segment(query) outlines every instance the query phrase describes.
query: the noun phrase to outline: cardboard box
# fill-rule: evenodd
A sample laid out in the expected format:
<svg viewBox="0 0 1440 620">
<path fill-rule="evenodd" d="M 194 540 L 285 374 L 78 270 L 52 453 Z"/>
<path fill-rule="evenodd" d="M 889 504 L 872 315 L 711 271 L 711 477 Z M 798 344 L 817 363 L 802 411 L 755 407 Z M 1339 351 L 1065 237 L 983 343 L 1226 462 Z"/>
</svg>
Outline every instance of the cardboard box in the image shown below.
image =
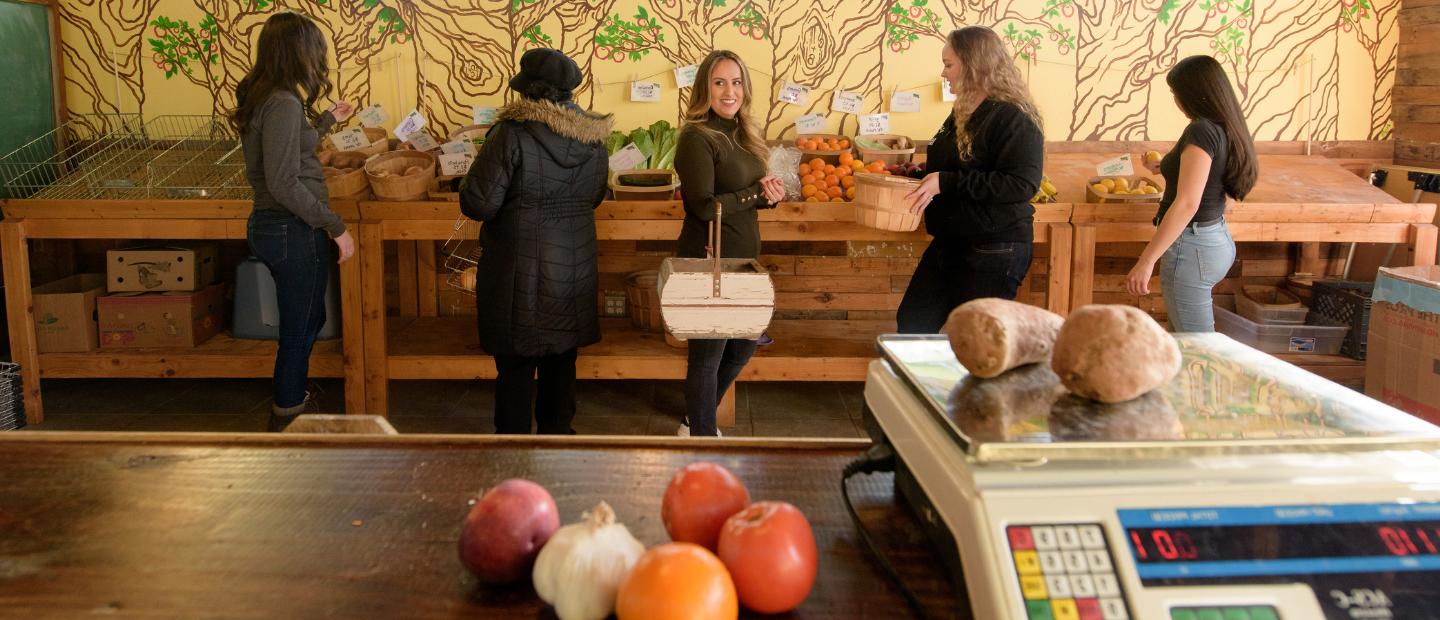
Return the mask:
<svg viewBox="0 0 1440 620">
<path fill-rule="evenodd" d="M 193 347 L 204 342 L 220 331 L 223 325 L 225 301 L 224 285 L 212 285 L 199 292 L 189 293 L 176 292 L 160 293 L 123 293 L 102 297 L 97 300 L 101 348 Z"/>
<path fill-rule="evenodd" d="M 95 350 L 98 346 L 98 336 L 96 314 L 96 299 L 104 295 L 106 286 L 106 276 L 102 274 L 77 274 L 36 287 L 32 291 L 37 350 L 42 353 L 57 352 L 85 352 Z"/>
<path fill-rule="evenodd" d="M 1367 349 L 1366 380 L 1367 395 L 1440 425 L 1440 266 L 1381 268 L 1374 290 Z"/>
<path fill-rule="evenodd" d="M 218 246 L 214 244 L 198 244 L 188 247 L 151 248 L 111 250 L 107 252 L 107 287 L 109 292 L 141 292 L 196 291 L 216 282 L 218 255 Z"/>
</svg>

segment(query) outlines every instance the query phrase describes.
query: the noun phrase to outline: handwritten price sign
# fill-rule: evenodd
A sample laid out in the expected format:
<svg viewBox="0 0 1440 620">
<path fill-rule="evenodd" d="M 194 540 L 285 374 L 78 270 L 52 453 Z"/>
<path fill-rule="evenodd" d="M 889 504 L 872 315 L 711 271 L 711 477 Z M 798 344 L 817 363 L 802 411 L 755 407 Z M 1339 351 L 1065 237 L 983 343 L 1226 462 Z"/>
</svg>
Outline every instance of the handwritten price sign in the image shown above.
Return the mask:
<svg viewBox="0 0 1440 620">
<path fill-rule="evenodd" d="M 351 151 L 360 149 L 369 145 L 369 141 L 362 128 L 357 127 L 352 128 L 336 133 L 331 136 L 331 142 L 338 151 Z"/>
</svg>

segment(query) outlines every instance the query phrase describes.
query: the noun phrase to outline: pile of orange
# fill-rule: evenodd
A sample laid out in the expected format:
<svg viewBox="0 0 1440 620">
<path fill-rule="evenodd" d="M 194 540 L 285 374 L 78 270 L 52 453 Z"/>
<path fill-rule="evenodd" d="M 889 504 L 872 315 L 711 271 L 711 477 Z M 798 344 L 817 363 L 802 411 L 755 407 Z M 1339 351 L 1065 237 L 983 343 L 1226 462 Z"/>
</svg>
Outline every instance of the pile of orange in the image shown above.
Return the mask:
<svg viewBox="0 0 1440 620">
<path fill-rule="evenodd" d="M 844 138 L 823 138 L 818 137 L 814 138 L 800 138 L 796 140 L 796 147 L 802 150 L 817 151 L 838 151 L 850 149 L 851 144 L 849 140 Z"/>
<path fill-rule="evenodd" d="M 854 174 L 861 172 L 886 174 L 884 162 L 878 161 L 864 163 L 848 152 L 840 154 L 838 164 L 832 165 L 819 158 L 799 164 L 799 172 L 802 188 L 801 193 L 805 202 L 843 202 L 853 199 L 856 193 Z"/>
</svg>

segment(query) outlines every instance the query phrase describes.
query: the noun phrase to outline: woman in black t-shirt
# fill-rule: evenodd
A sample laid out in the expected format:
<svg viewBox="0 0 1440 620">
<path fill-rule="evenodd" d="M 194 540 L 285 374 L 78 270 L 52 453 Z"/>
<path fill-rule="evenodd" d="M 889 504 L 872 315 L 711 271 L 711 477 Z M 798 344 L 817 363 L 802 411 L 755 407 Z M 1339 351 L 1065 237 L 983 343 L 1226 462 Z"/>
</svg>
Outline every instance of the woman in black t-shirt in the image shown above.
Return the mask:
<svg viewBox="0 0 1440 620">
<path fill-rule="evenodd" d="M 1223 217 L 1229 199 L 1242 200 L 1252 189 L 1259 173 L 1253 143 L 1235 94 L 1221 65 L 1210 56 L 1193 56 L 1179 61 L 1166 78 L 1180 110 L 1191 120 L 1176 145 L 1160 162 L 1145 160 L 1149 171 L 1163 175 L 1166 187 L 1155 222 L 1157 230 L 1126 279 L 1128 293 L 1139 296 L 1150 294 L 1149 283 L 1157 263 L 1171 330 L 1177 332 L 1213 332 L 1212 288 L 1226 275 L 1235 260 L 1235 246 Z"/>
</svg>

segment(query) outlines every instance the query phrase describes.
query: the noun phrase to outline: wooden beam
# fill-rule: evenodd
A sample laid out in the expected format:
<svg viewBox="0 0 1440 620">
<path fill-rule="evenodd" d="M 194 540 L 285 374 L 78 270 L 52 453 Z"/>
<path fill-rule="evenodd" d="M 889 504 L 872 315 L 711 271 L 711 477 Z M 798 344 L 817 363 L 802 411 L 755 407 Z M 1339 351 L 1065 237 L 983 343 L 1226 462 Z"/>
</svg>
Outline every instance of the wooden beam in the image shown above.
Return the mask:
<svg viewBox="0 0 1440 620">
<path fill-rule="evenodd" d="M 204 220 L 150 219 L 119 219 L 108 221 L 88 220 L 33 219 L 27 225 L 27 235 L 31 238 L 66 239 L 224 239 L 237 238 L 229 221 L 221 219 Z M 241 222 L 238 229 L 243 231 L 244 227 Z M 238 238 L 244 238 L 243 232 Z"/>
<path fill-rule="evenodd" d="M 389 369 L 387 353 L 386 316 L 384 288 L 384 254 L 381 224 L 363 223 L 359 226 L 360 237 L 357 247 L 359 255 L 362 281 L 361 296 L 365 378 L 364 395 L 367 403 L 364 410 L 367 414 L 388 416 L 388 385 Z"/>
<path fill-rule="evenodd" d="M 717 427 L 728 428 L 733 428 L 736 423 L 736 395 L 737 387 L 733 382 L 717 405 L 716 418 L 716 423 Z"/>
<path fill-rule="evenodd" d="M 1437 260 L 1437 227 L 1432 224 L 1411 224 L 1410 237 L 1408 241 L 1414 257 L 1414 264 L 1418 266 L 1435 265 Z"/>
<path fill-rule="evenodd" d="M 359 243 L 361 225 L 355 222 L 347 222 L 348 228 L 356 239 L 357 253 L 349 260 L 340 264 L 340 289 L 342 324 L 342 352 L 346 413 L 366 414 L 368 404 L 365 398 L 366 378 L 364 338 L 365 328 L 363 301 L 363 287 L 365 283 L 362 272 L 363 253 L 364 249 Z"/>
<path fill-rule="evenodd" d="M 416 241 L 417 251 L 418 316 L 434 317 L 438 315 L 438 270 L 436 245 L 434 241 Z"/>
<path fill-rule="evenodd" d="M 40 390 L 40 369 L 34 319 L 29 250 L 24 220 L 6 220 L 0 223 L 0 263 L 3 267 L 8 325 L 12 360 L 20 365 L 25 413 L 29 423 L 39 424 L 45 419 Z"/>
<path fill-rule="evenodd" d="M 1045 307 L 1054 312 L 1063 316 L 1069 313 L 1071 300 L 1070 296 L 1072 265 L 1071 253 L 1073 249 L 1074 233 L 1071 225 L 1063 223 L 1047 224 L 1050 234 L 1050 246 L 1047 261 L 1047 297 Z"/>
<path fill-rule="evenodd" d="M 400 316 L 417 316 L 418 310 L 417 241 L 398 241 L 398 270 L 399 312 Z"/>
<path fill-rule="evenodd" d="M 1072 311 L 1092 302 L 1095 271 L 1096 227 L 1090 224 L 1073 225 L 1073 243 L 1071 249 L 1071 300 L 1068 310 Z"/>
</svg>

